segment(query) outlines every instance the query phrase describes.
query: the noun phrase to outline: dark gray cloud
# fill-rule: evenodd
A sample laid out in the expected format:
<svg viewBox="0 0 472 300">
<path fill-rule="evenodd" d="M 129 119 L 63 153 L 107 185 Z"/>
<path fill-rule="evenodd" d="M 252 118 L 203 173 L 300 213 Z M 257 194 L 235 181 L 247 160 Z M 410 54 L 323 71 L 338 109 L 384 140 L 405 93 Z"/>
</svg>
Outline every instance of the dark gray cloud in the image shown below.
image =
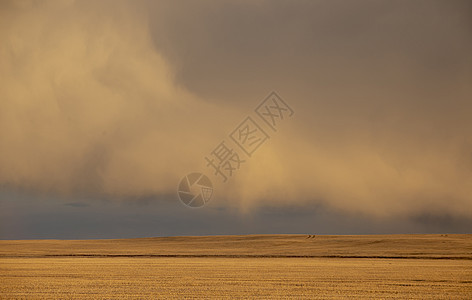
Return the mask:
<svg viewBox="0 0 472 300">
<path fill-rule="evenodd" d="M 471 219 L 442 215 L 426 215 L 377 218 L 363 214 L 343 213 L 321 205 L 308 205 L 298 208 L 290 206 L 280 207 L 261 207 L 250 214 L 241 215 L 238 211 L 212 205 L 200 210 L 191 210 L 183 206 L 177 201 L 154 201 L 142 203 L 131 201 L 120 202 L 103 199 L 78 200 L 86 206 L 76 207 L 63 205 L 64 198 L 46 196 L 28 195 L 23 192 L 3 190 L 0 194 L 0 239 L 59 239 L 126 238 L 161 236 L 249 234 L 375 234 L 408 233 L 469 233 L 472 223 Z"/>
<path fill-rule="evenodd" d="M 184 7 L 176 4 L 158 5 L 151 13 L 151 30 L 156 48 L 170 58 L 178 67 L 178 79 L 186 87 L 215 101 L 222 101 L 240 97 L 242 101 L 271 89 L 276 85 L 292 92 L 301 89 L 300 93 L 313 97 L 329 92 L 333 93 L 332 87 L 359 89 L 358 84 L 380 85 L 390 89 L 410 88 L 407 81 L 413 79 L 416 84 L 434 88 L 437 82 L 460 84 L 453 77 L 470 76 L 471 22 L 471 4 L 467 1 L 300 1 L 289 3 L 285 1 L 237 2 L 208 1 L 190 4 Z M 409 102 L 415 99 L 398 99 L 399 102 Z"/>
</svg>

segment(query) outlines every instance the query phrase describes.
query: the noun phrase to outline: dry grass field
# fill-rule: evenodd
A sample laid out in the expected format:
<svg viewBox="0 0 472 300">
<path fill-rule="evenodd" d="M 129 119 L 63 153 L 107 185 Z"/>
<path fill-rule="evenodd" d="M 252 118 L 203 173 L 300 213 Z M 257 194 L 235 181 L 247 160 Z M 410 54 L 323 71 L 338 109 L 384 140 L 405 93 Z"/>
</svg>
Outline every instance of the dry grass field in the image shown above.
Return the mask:
<svg viewBox="0 0 472 300">
<path fill-rule="evenodd" d="M 112 240 L 60 241 L 56 240 L 18 241 L 0 241 L 0 298 L 159 298 L 311 298 L 336 299 L 340 298 L 403 299 L 472 299 L 472 235 L 380 235 L 358 236 L 259 235 L 246 236 L 180 237 Z"/>
</svg>

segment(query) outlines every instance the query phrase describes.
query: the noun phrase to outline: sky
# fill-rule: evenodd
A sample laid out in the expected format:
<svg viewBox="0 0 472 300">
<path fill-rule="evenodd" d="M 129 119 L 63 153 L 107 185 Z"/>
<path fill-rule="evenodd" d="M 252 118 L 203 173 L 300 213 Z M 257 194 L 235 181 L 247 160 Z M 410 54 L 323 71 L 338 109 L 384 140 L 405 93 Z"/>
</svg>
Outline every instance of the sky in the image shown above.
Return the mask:
<svg viewBox="0 0 472 300">
<path fill-rule="evenodd" d="M 472 233 L 472 3 L 468 1 L 376 1 L 372 0 L 294 1 L 23 1 L 1 1 L 0 7 L 0 239 L 58 238 L 62 239 L 121 238 L 178 235 L 285 233 L 331 234 L 412 233 Z M 198 208 L 187 207 L 181 200 L 182 182 L 191 173 L 204 174 L 213 187 L 208 203 Z M 199 193 L 200 186 L 192 185 L 191 193 Z M 221 150 L 229 151 L 223 163 Z"/>
</svg>

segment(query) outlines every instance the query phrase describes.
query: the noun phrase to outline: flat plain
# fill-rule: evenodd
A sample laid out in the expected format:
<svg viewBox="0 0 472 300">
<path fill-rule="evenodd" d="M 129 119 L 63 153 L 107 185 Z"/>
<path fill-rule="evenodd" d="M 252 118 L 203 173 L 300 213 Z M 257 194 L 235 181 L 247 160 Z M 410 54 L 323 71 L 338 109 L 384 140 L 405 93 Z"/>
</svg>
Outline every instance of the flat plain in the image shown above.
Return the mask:
<svg viewBox="0 0 472 300">
<path fill-rule="evenodd" d="M 221 299 L 248 298 L 312 298 L 332 299 L 347 298 L 370 299 L 472 299 L 472 235 L 372 235 L 350 236 L 302 235 L 250 235 L 244 236 L 172 237 L 114 240 L 40 240 L 0 241 L 0 299 L 16 298 L 68 298 L 217 298 Z"/>
</svg>

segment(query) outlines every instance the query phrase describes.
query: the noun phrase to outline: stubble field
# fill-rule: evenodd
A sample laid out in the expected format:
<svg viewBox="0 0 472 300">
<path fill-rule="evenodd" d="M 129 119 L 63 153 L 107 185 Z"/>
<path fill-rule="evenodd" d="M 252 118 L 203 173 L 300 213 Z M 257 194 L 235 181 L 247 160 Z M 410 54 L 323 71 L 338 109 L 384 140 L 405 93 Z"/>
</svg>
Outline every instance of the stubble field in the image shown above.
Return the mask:
<svg viewBox="0 0 472 300">
<path fill-rule="evenodd" d="M 212 298 L 328 298 L 417 299 L 472 299 L 472 235 L 398 235 L 352 236 L 264 235 L 254 236 L 179 237 L 120 240 L 70 241 L 42 240 L 38 241 L 0 241 L 0 298 Z"/>
</svg>

